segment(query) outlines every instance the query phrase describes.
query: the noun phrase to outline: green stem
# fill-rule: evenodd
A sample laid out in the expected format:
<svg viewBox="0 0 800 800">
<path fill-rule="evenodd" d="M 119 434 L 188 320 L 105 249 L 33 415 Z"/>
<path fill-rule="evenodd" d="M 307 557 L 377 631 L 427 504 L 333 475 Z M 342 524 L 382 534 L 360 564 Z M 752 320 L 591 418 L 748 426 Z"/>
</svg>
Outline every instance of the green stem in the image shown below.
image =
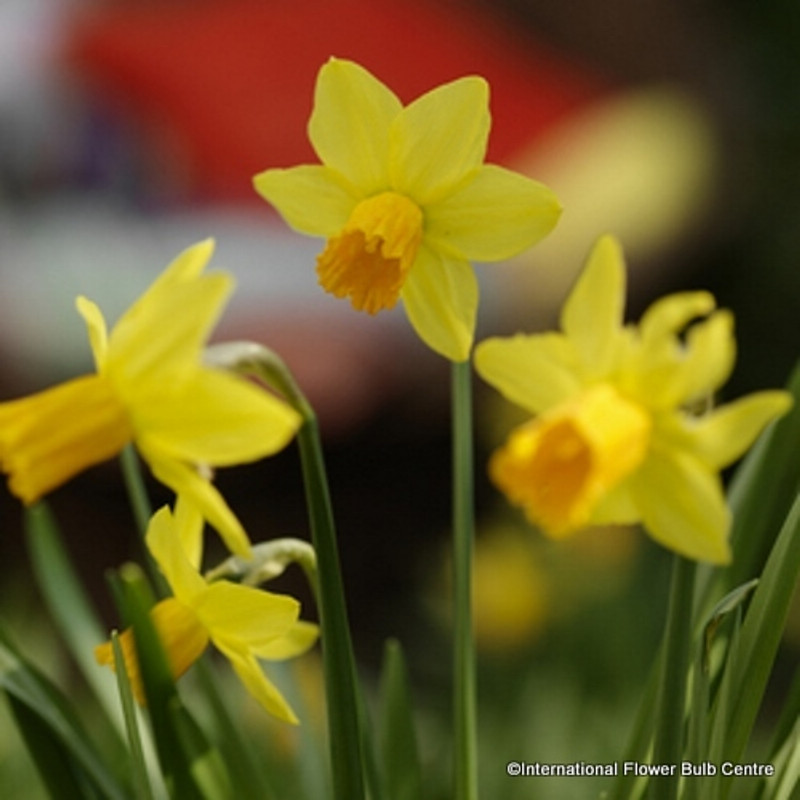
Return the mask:
<svg viewBox="0 0 800 800">
<path fill-rule="evenodd" d="M 696 564 L 692 561 L 675 554 L 673 565 L 662 665 L 661 683 L 652 760 L 652 764 L 675 765 L 674 774 L 651 779 L 649 795 L 650 800 L 673 800 L 677 799 L 680 780 L 678 766 L 683 756 L 685 706 L 687 682 L 691 648 L 693 592 Z"/>
<path fill-rule="evenodd" d="M 134 517 L 139 533 L 144 536 L 151 516 L 152 510 L 146 486 L 142 474 L 140 462 L 133 445 L 129 444 L 121 451 L 120 458 L 124 481 Z"/>
<path fill-rule="evenodd" d="M 150 519 L 152 515 L 152 507 L 143 475 L 141 462 L 133 445 L 129 444 L 120 452 L 120 460 L 124 481 L 137 530 L 140 536 L 140 542 L 143 554 L 143 560 L 152 583 L 158 596 L 165 597 L 171 593 L 163 575 L 154 561 L 150 552 L 145 543 L 145 538 Z"/>
<path fill-rule="evenodd" d="M 474 532 L 474 511 L 471 370 L 470 361 L 452 364 L 453 501 L 454 671 L 454 729 L 455 743 L 454 766 L 454 797 L 458 800 L 478 800 L 476 728 L 476 678 L 472 620 L 471 579 Z"/>
<path fill-rule="evenodd" d="M 316 416 L 310 414 L 300 430 L 298 436 L 314 548 L 317 554 L 318 576 L 318 595 L 330 730 L 330 744 L 335 796 L 343 800 L 356 800 L 364 796 L 360 746 L 361 739 L 358 715 L 358 699 L 355 684 L 355 666 L 340 568 L 335 530 Z"/>
<path fill-rule="evenodd" d="M 361 727 L 359 714 L 360 702 L 356 684 L 356 670 L 344 593 L 333 514 L 317 419 L 315 413 L 282 360 L 270 350 L 254 343 L 236 342 L 214 346 L 207 351 L 207 362 L 256 376 L 280 392 L 301 415 L 304 421 L 297 435 L 311 528 L 312 543 L 317 557 L 317 600 L 321 631 L 322 651 L 328 715 L 330 757 L 335 800 L 363 800 L 365 793 L 364 787 Z"/>
</svg>

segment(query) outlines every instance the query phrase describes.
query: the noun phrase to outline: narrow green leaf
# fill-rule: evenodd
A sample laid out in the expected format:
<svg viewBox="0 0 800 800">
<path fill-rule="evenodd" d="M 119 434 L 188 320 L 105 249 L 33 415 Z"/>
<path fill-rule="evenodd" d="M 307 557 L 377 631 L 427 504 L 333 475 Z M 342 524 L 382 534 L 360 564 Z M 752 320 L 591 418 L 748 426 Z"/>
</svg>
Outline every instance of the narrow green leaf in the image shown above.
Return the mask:
<svg viewBox="0 0 800 800">
<path fill-rule="evenodd" d="M 45 502 L 40 502 L 25 511 L 26 540 L 36 579 L 48 609 L 72 656 L 111 722 L 121 731 L 122 723 L 114 683 L 107 670 L 100 669 L 94 658 L 94 648 L 106 638 L 103 628 L 73 568 L 64 546 L 57 522 Z"/>
<path fill-rule="evenodd" d="M 787 740 L 791 735 L 800 736 L 800 730 L 796 727 L 800 716 L 800 672 L 796 672 L 788 694 L 782 705 L 779 718 L 774 726 L 772 739 L 766 751 L 768 760 L 784 748 Z"/>
<path fill-rule="evenodd" d="M 234 796 L 239 797 L 250 795 L 265 800 L 275 800 L 279 797 L 270 781 L 262 758 L 260 763 L 252 739 L 247 738 L 241 724 L 234 719 L 231 710 L 222 695 L 211 665 L 206 658 L 201 658 L 194 668 L 204 697 L 207 701 L 212 717 L 212 721 L 218 732 L 218 746 L 228 766 Z"/>
<path fill-rule="evenodd" d="M 25 658 L 0 626 L 0 687 L 5 691 L 13 705 L 16 717 L 37 764 L 46 760 L 45 754 L 60 749 L 60 755 L 53 754 L 56 763 L 69 762 L 71 775 L 97 792 L 95 796 L 117 800 L 127 798 L 127 793 L 84 728 L 79 716 L 62 692 Z"/>
<path fill-rule="evenodd" d="M 800 461 L 797 457 L 796 442 L 800 441 L 800 362 L 789 377 L 786 389 L 794 396 L 795 404 L 791 411 L 768 428 L 734 476 L 728 495 L 734 515 L 734 523 L 731 536 L 733 550 L 737 557 L 730 569 L 730 585 L 738 585 L 759 574 L 783 521 L 788 514 L 800 486 Z"/>
<path fill-rule="evenodd" d="M 130 751 L 130 758 L 132 777 L 138 800 L 152 800 L 153 796 L 143 752 L 142 743 L 133 695 L 123 656 L 122 650 L 117 632 L 113 632 L 111 638 L 115 669 Z"/>
<path fill-rule="evenodd" d="M 763 791 L 760 796 L 774 800 L 796 800 L 798 785 L 800 781 L 800 721 L 795 726 L 791 736 L 787 738 L 781 752 L 776 754 L 773 761 L 776 769 L 775 775 L 765 780 L 761 787 Z"/>
<path fill-rule="evenodd" d="M 169 707 L 172 723 L 193 779 L 203 797 L 209 800 L 227 800 L 232 796 L 230 780 L 218 750 L 211 745 L 203 732 L 191 715 L 183 705 L 172 703 Z M 248 793 L 252 795 L 252 790 Z"/>
<path fill-rule="evenodd" d="M 176 714 L 174 709 L 179 708 L 181 704 L 161 642 L 150 617 L 149 611 L 152 605 L 152 593 L 141 570 L 132 563 L 121 568 L 114 593 L 121 601 L 120 613 L 132 626 L 141 676 L 157 754 L 166 783 L 172 795 L 183 800 L 205 800 L 193 776 L 191 760 L 186 755 L 181 735 L 176 728 Z"/>
<path fill-rule="evenodd" d="M 385 647 L 380 689 L 381 728 L 380 735 L 383 769 L 389 800 L 418 800 L 422 795 L 422 775 L 412 709 L 408 675 L 404 655 L 400 643 L 395 640 L 389 640 Z"/>
<path fill-rule="evenodd" d="M 95 788 L 79 762 L 54 732 L 48 723 L 25 703 L 20 700 L 13 694 L 8 694 L 9 706 L 41 779 L 51 797 L 56 798 L 68 797 L 77 800 L 94 800 L 103 796 Z"/>
<path fill-rule="evenodd" d="M 731 646 L 726 672 L 730 671 L 729 693 L 731 697 L 726 698 L 731 708 L 729 723 L 725 726 L 724 743 L 724 760 L 736 761 L 742 756 L 756 718 L 782 635 L 791 600 L 800 574 L 800 496 L 792 507 L 771 553 L 742 624 L 741 633 L 735 647 Z"/>
<path fill-rule="evenodd" d="M 786 389 L 793 395 L 795 403 L 791 411 L 768 427 L 736 469 L 728 490 L 728 501 L 734 517 L 730 540 L 735 559 L 729 568 L 723 570 L 704 564 L 699 568 L 696 597 L 697 618 L 704 618 L 714 600 L 728 588 L 742 584 L 760 574 L 776 537 L 800 487 L 800 461 L 797 457 L 796 442 L 800 441 L 800 362 L 791 373 Z"/>
<path fill-rule="evenodd" d="M 708 759 L 712 764 L 721 765 L 725 759 L 726 737 L 729 723 L 737 698 L 731 688 L 732 682 L 732 671 L 727 666 L 730 662 L 731 654 L 737 651 L 741 632 L 741 623 L 733 627 L 727 655 L 726 666 L 723 670 L 721 679 L 708 724 L 710 735 L 708 746 Z M 720 800 L 724 797 L 729 784 L 719 769 L 714 777 L 702 779 L 703 788 L 709 792 L 702 795 L 703 800 Z"/>
</svg>

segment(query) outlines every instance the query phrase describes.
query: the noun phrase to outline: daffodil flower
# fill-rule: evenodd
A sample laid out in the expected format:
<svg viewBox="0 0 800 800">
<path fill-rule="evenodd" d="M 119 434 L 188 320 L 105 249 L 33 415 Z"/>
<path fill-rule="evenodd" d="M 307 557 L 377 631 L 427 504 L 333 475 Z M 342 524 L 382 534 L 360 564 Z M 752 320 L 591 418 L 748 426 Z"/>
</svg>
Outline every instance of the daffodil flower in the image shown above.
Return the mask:
<svg viewBox="0 0 800 800">
<path fill-rule="evenodd" d="M 86 324 L 97 371 L 33 395 L 0 404 L 0 468 L 9 475 L 9 490 L 29 505 L 85 469 L 117 454 L 132 441 L 157 479 L 195 504 L 235 553 L 247 555 L 250 544 L 241 525 L 209 479 L 210 467 L 247 463 L 277 451 L 288 443 L 300 424 L 299 415 L 284 402 L 235 375 L 202 365 L 203 346 L 231 291 L 234 279 L 222 272 L 202 273 L 213 252 L 213 241 L 207 240 L 184 251 L 120 319 L 109 335 L 100 308 L 82 296 L 76 305 Z"/>
<path fill-rule="evenodd" d="M 351 61 L 332 59 L 320 69 L 308 133 L 321 164 L 268 170 L 254 177 L 256 190 L 279 210 L 289 225 L 301 232 L 328 239 L 316 265 L 319 282 L 332 295 L 349 298 L 354 308 L 373 314 L 392 307 L 401 298 L 411 324 L 426 344 L 452 361 L 466 361 L 472 345 L 479 290 L 469 261 L 496 261 L 512 257 L 544 237 L 554 227 L 561 210 L 553 193 L 540 183 L 484 161 L 490 125 L 487 82 L 478 77 L 467 77 L 438 87 L 404 107 L 394 93 L 363 68 Z"/>
<path fill-rule="evenodd" d="M 173 596 L 160 601 L 151 609 L 151 618 L 164 648 L 172 674 L 177 680 L 212 643 L 228 660 L 250 694 L 272 715 L 287 722 L 297 723 L 296 716 L 277 688 L 268 680 L 257 659 L 282 660 L 302 654 L 312 646 L 318 637 L 318 626 L 298 619 L 300 604 L 294 598 L 224 581 L 207 583 L 189 559 L 181 541 L 196 538 L 196 532 L 186 532 L 183 527 L 196 525 L 197 519 L 191 515 L 174 516 L 167 506 L 152 516 L 146 537 L 147 545 L 173 592 Z M 136 654 L 133 631 L 129 629 L 119 635 L 125 664 L 135 697 L 143 705 L 145 696 Z M 95 648 L 95 657 L 99 664 L 113 666 L 113 650 L 110 641 Z"/>
<path fill-rule="evenodd" d="M 715 298 L 707 292 L 676 293 L 658 300 L 644 314 L 638 326 L 624 325 L 625 271 L 621 248 L 612 237 L 599 240 L 561 313 L 561 332 L 488 339 L 476 347 L 475 362 L 478 373 L 510 400 L 536 416 L 516 429 L 490 460 L 490 476 L 512 502 L 522 507 L 529 519 L 553 537 L 562 537 L 591 524 L 642 522 L 655 541 L 687 557 L 722 564 L 730 560 L 729 536 L 730 520 L 719 472 L 746 451 L 766 424 L 789 409 L 791 397 L 783 391 L 760 391 L 718 408 L 708 409 L 713 393 L 726 382 L 735 360 L 732 314 L 715 308 Z"/>
</svg>

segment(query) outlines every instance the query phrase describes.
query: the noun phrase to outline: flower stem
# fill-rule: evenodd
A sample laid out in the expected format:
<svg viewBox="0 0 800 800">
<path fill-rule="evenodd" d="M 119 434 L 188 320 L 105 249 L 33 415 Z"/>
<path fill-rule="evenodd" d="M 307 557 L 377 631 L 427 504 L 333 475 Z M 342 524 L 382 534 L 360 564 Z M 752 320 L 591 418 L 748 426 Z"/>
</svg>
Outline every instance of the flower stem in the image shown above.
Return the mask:
<svg viewBox="0 0 800 800">
<path fill-rule="evenodd" d="M 317 419 L 315 413 L 282 360 L 267 348 L 250 342 L 235 342 L 215 346 L 207 351 L 207 359 L 211 363 L 256 376 L 278 391 L 301 414 L 303 422 L 297 434 L 310 521 L 312 542 L 317 558 L 316 592 L 321 631 L 322 651 L 328 714 L 330 756 L 335 800 L 362 800 L 365 796 L 363 769 L 361 724 L 359 715 L 360 701 L 356 683 L 356 672 L 340 565 L 334 520 Z"/>
<path fill-rule="evenodd" d="M 143 536 L 147 529 L 150 518 L 152 514 L 152 509 L 143 477 L 138 456 L 132 444 L 128 444 L 120 454 L 120 459 L 124 481 L 138 531 Z"/>
<path fill-rule="evenodd" d="M 662 662 L 661 683 L 657 712 L 652 764 L 679 765 L 683 753 L 685 704 L 692 635 L 692 615 L 695 563 L 679 555 L 674 555 Z M 677 769 L 672 770 L 675 774 L 651 778 L 649 800 L 675 800 L 678 795 L 680 775 Z"/>
<path fill-rule="evenodd" d="M 454 670 L 454 729 L 455 743 L 454 766 L 454 797 L 458 800 L 476 800 L 478 796 L 476 726 L 476 690 L 475 659 L 472 624 L 471 579 L 474 532 L 474 505 L 471 376 L 471 364 L 467 361 L 452 364 L 453 506 Z"/>
</svg>

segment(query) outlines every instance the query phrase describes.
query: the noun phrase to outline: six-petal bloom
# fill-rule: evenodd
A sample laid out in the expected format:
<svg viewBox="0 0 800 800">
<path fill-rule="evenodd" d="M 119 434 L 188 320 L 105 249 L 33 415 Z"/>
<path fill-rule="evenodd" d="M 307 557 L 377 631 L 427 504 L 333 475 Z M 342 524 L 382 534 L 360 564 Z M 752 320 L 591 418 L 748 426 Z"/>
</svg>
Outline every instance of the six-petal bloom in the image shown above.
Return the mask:
<svg viewBox="0 0 800 800">
<path fill-rule="evenodd" d="M 294 598 L 224 581 L 207 583 L 190 560 L 181 542 L 199 537 L 199 530 L 181 531 L 182 526 L 198 527 L 203 521 L 193 514 L 173 515 L 168 507 L 163 507 L 151 519 L 146 537 L 148 547 L 173 591 L 173 595 L 157 603 L 150 612 L 174 677 L 178 678 L 197 660 L 210 643 L 224 654 L 247 689 L 269 713 L 284 721 L 296 723 L 297 719 L 287 702 L 261 669 L 257 659 L 282 660 L 302 654 L 314 644 L 318 636 L 318 626 L 298 619 L 300 605 Z M 135 696 L 140 703 L 144 703 L 144 692 L 136 654 L 133 631 L 128 629 L 119 636 L 126 667 Z M 113 666 L 113 650 L 110 641 L 96 647 L 95 657 L 101 665 Z"/>
<path fill-rule="evenodd" d="M 109 335 L 102 314 L 95 304 L 80 296 L 76 306 L 86 322 L 97 371 L 33 395 L 0 404 L 0 468 L 9 475 L 9 490 L 29 505 L 81 471 L 118 453 L 127 444 L 133 441 L 157 479 L 193 502 L 235 553 L 247 555 L 250 545 L 242 526 L 208 478 L 208 468 L 249 462 L 278 451 L 290 441 L 300 424 L 300 416 L 284 402 L 238 376 L 202 365 L 202 348 L 231 291 L 234 279 L 222 272 L 202 273 L 214 249 L 209 239 L 183 251 L 118 322 Z"/>
<path fill-rule="evenodd" d="M 599 240 L 561 313 L 561 332 L 488 339 L 477 346 L 474 360 L 479 374 L 510 400 L 536 416 L 515 430 L 490 460 L 490 474 L 501 490 L 550 536 L 560 537 L 591 524 L 642 522 L 655 540 L 689 558 L 723 564 L 730 560 L 729 536 L 730 518 L 718 472 L 745 452 L 765 425 L 789 409 L 791 397 L 783 391 L 762 391 L 715 409 L 702 410 L 730 374 L 736 356 L 731 313 L 715 309 L 715 298 L 706 292 L 677 293 L 660 299 L 645 312 L 638 326 L 624 325 L 625 271 L 620 247 L 611 236 Z"/>
<path fill-rule="evenodd" d="M 484 161 L 490 125 L 487 82 L 478 77 L 467 77 L 438 87 L 404 107 L 394 93 L 363 68 L 351 61 L 332 59 L 320 69 L 308 133 L 321 164 L 263 171 L 253 179 L 258 192 L 278 209 L 289 225 L 301 232 L 326 238 L 328 243 L 318 259 L 317 272 L 321 286 L 338 297 L 348 297 L 355 308 L 372 313 L 394 306 L 399 297 L 413 327 L 426 344 L 452 361 L 466 361 L 472 345 L 479 291 L 470 261 L 498 261 L 516 255 L 545 236 L 556 224 L 561 209 L 553 193 L 540 183 Z"/>
</svg>

